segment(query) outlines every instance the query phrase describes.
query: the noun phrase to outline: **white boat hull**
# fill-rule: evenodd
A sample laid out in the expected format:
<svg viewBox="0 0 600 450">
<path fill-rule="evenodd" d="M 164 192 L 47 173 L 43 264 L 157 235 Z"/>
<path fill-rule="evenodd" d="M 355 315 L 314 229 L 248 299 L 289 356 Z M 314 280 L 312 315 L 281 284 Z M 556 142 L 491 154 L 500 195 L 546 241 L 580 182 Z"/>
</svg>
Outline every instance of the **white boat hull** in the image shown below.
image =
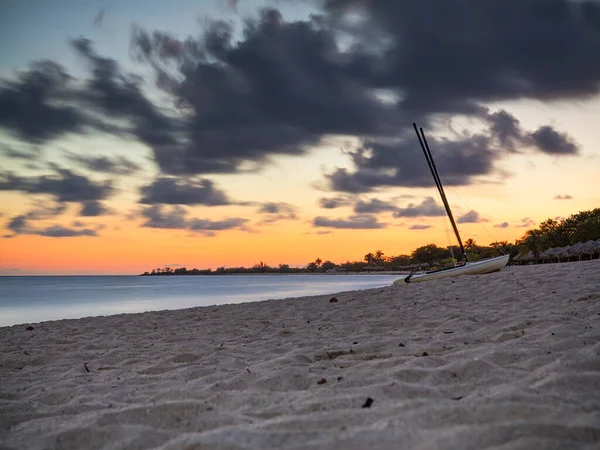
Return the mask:
<svg viewBox="0 0 600 450">
<path fill-rule="evenodd" d="M 464 275 L 470 275 L 485 274 L 499 271 L 507 265 L 509 259 L 509 255 L 505 255 L 475 262 L 470 262 L 464 265 L 448 269 L 445 269 L 417 274 L 408 277 L 404 280 L 408 283 L 414 283 Z"/>
</svg>

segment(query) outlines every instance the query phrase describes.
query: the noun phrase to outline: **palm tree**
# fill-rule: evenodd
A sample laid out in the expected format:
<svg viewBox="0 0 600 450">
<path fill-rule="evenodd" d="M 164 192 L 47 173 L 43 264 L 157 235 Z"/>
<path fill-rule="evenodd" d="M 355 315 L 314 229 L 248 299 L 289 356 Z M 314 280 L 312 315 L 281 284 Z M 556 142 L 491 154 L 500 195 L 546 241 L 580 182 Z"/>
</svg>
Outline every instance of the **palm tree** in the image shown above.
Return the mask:
<svg viewBox="0 0 600 450">
<path fill-rule="evenodd" d="M 364 261 L 368 263 L 366 264 L 372 265 L 375 259 L 375 255 L 374 257 L 373 253 L 369 253 L 364 256 Z"/>
<path fill-rule="evenodd" d="M 471 238 L 470 238 L 465 241 L 464 246 L 466 250 L 471 250 L 475 248 L 476 246 L 476 242 Z"/>
</svg>

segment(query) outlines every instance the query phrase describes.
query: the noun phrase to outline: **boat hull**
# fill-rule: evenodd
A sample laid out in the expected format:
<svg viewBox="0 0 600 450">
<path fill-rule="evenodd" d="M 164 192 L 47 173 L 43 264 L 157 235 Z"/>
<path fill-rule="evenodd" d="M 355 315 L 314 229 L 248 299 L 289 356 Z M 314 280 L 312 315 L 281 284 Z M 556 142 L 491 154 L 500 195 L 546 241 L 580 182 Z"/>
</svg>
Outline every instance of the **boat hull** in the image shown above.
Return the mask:
<svg viewBox="0 0 600 450">
<path fill-rule="evenodd" d="M 466 275 L 472 275 L 485 274 L 500 271 L 505 267 L 509 259 L 509 254 L 497 257 L 488 259 L 465 264 L 465 265 L 448 269 L 444 269 L 437 271 L 427 272 L 410 276 L 404 280 L 408 283 L 412 283 L 428 281 L 445 278 Z"/>
</svg>

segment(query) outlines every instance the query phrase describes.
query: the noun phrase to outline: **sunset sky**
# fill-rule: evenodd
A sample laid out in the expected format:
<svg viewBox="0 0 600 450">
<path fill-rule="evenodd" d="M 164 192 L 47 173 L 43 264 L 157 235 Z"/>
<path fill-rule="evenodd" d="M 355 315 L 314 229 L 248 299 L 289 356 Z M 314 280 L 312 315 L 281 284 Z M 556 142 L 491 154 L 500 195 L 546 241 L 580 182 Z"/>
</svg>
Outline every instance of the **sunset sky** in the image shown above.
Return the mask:
<svg viewBox="0 0 600 450">
<path fill-rule="evenodd" d="M 424 127 L 463 238 L 483 244 L 501 240 L 513 241 L 549 217 L 561 217 L 600 206 L 600 1 L 537 0 L 277 0 L 144 0 L 22 0 L 0 2 L 0 275 L 53 274 L 133 274 L 168 265 L 196 268 L 284 263 L 303 266 L 317 258 L 341 263 L 379 249 L 393 256 L 429 243 L 455 244 L 432 179 L 412 127 L 413 121 Z"/>
</svg>

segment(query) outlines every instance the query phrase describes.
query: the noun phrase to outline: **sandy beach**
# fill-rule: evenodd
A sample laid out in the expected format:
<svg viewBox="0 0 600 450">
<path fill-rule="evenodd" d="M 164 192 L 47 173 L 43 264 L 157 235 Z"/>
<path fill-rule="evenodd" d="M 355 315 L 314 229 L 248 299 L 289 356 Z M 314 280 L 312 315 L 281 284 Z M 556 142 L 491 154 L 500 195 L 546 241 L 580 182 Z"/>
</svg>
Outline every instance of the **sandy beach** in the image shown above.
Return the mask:
<svg viewBox="0 0 600 450">
<path fill-rule="evenodd" d="M 130 449 L 134 448 L 191 449 L 506 449 L 591 449 L 600 447 L 600 260 L 573 263 L 510 267 L 499 273 L 334 294 L 338 302 L 330 302 L 330 295 L 201 308 L 56 321 L 0 328 L 0 449 Z"/>
</svg>

